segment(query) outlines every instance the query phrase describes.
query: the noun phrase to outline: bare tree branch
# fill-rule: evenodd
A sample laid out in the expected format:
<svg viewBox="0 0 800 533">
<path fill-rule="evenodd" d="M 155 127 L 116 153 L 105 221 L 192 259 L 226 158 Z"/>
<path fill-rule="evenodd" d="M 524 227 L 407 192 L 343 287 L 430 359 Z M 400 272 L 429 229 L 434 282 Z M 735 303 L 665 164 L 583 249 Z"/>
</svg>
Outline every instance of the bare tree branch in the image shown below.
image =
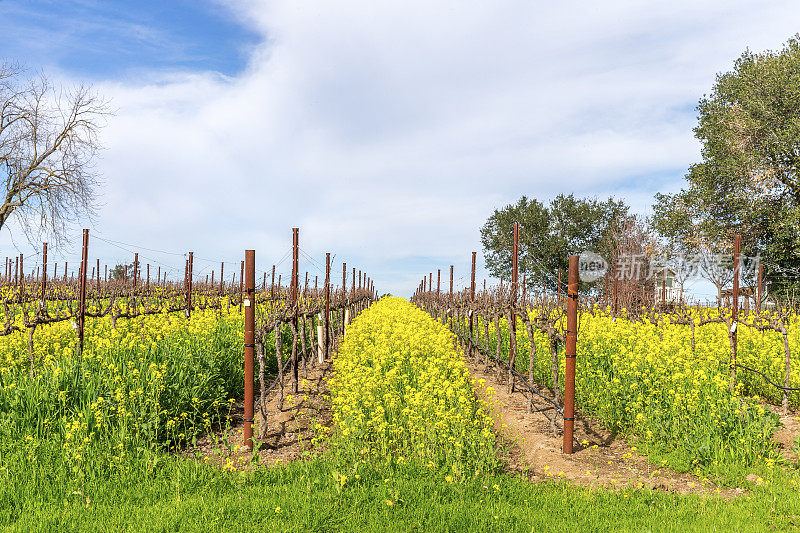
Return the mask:
<svg viewBox="0 0 800 533">
<path fill-rule="evenodd" d="M 0 191 L 0 230 L 13 215 L 29 241 L 33 242 L 45 234 L 57 243 L 63 240 L 70 224 L 83 216 L 93 216 L 96 199 L 96 192 L 100 182 L 93 165 L 100 147 L 98 133 L 109 113 L 107 102 L 99 97 L 89 87 L 55 88 L 44 75 L 24 79 L 22 69 L 15 64 L 1 63 L 0 68 L 0 172 L 5 176 L 6 192 Z"/>
</svg>

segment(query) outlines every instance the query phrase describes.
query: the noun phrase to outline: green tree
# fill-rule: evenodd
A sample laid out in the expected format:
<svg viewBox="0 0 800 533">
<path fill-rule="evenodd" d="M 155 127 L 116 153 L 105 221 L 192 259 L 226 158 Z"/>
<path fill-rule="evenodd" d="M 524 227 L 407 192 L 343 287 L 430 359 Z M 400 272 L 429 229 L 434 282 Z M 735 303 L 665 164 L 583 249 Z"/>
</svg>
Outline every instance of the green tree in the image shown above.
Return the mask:
<svg viewBox="0 0 800 533">
<path fill-rule="evenodd" d="M 674 194 L 657 194 L 652 227 L 676 250 L 711 254 L 731 251 L 733 236 L 737 232 L 742 235 L 743 253 L 752 256 L 759 255 L 767 261 L 767 274 L 771 263 L 793 268 L 800 266 L 800 134 L 800 36 L 789 39 L 782 50 L 757 53 L 745 51 L 729 72 L 718 75 L 710 95 L 703 96 L 698 105 L 698 122 L 693 131 L 702 144 L 702 161 L 692 166 L 686 176 L 686 188 Z M 773 285 L 786 287 L 786 280 L 777 278 L 773 268 Z"/>
<path fill-rule="evenodd" d="M 602 202 L 595 198 L 580 199 L 573 196 L 560 194 L 546 206 L 537 200 L 522 196 L 517 203 L 508 205 L 494 212 L 480 230 L 486 265 L 491 275 L 511 279 L 513 223 L 520 222 L 519 270 L 527 274 L 527 282 L 532 287 L 547 287 L 551 290 L 555 290 L 558 269 L 566 270 L 568 266 L 568 255 L 588 250 L 597 252 L 606 257 L 610 256 L 606 236 L 614 225 L 627 216 L 629 208 L 623 202 L 610 199 Z"/>
<path fill-rule="evenodd" d="M 118 281 L 126 281 L 125 273 L 127 268 L 128 277 L 132 277 L 134 264 L 132 263 L 127 265 L 122 264 L 118 264 L 113 267 L 110 272 L 110 279 Z"/>
</svg>

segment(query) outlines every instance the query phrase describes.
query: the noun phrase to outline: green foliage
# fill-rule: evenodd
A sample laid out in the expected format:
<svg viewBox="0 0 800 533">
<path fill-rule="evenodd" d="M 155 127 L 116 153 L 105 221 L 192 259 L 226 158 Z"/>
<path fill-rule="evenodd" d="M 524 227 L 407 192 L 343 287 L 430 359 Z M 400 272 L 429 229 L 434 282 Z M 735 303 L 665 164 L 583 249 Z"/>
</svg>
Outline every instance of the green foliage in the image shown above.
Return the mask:
<svg viewBox="0 0 800 533">
<path fill-rule="evenodd" d="M 800 174 L 800 41 L 797 36 L 789 40 L 782 50 L 757 53 L 746 51 L 735 63 L 731 71 L 718 75 L 710 95 L 703 96 L 698 105 L 698 123 L 693 132 L 702 144 L 702 161 L 692 166 L 686 176 L 687 187 L 675 194 L 657 194 L 653 224 L 662 237 L 681 250 L 695 251 L 702 246 L 713 252 L 730 251 L 733 233 L 739 232 L 742 236 L 743 253 L 750 255 L 760 254 L 770 262 L 786 267 L 800 267 Z M 784 279 L 772 279 L 773 283 L 785 286 Z"/>
<path fill-rule="evenodd" d="M 572 194 L 566 195 L 560 194 L 546 206 L 537 200 L 524 196 L 515 204 L 508 205 L 494 212 L 480 230 L 485 259 L 487 268 L 493 276 L 510 279 L 512 266 L 512 239 L 514 222 L 520 222 L 519 271 L 527 273 L 527 281 L 532 288 L 546 286 L 555 291 L 556 269 L 568 269 L 568 253 L 579 253 L 586 250 L 598 252 L 606 258 L 609 254 L 607 234 L 628 214 L 629 208 L 620 200 L 609 199 L 603 202 L 595 198 L 577 198 Z"/>
<path fill-rule="evenodd" d="M 118 264 L 113 267 L 109 273 L 111 281 L 112 280 L 122 281 L 126 280 L 126 268 L 129 276 L 133 275 L 134 264 L 132 263 L 127 265 Z"/>
</svg>

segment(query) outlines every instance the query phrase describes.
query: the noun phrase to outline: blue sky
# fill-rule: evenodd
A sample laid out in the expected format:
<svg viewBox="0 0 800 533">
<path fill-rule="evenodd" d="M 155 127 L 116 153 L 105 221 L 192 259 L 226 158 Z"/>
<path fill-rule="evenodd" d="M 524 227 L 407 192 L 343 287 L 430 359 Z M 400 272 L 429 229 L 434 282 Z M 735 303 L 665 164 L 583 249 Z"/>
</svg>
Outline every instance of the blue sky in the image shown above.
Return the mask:
<svg viewBox="0 0 800 533">
<path fill-rule="evenodd" d="M 227 8 L 217 3 L 202 0 L 136 1 L 92 1 L 35 0 L 18 2 L 0 1 L 0 35 L 5 35 L 2 52 L 4 57 L 18 59 L 33 68 L 56 68 L 78 78 L 95 80 L 131 78 L 140 72 L 184 70 L 215 71 L 231 77 L 241 72 L 254 48 L 261 40 L 261 36 L 252 31 Z"/>
<path fill-rule="evenodd" d="M 638 212 L 647 213 L 655 191 L 676 191 L 688 166 L 699 159 L 699 147 L 692 135 L 696 102 L 745 49 L 777 48 L 800 29 L 800 10 L 790 1 L 554 2 L 532 1 L 462 2 L 274 2 L 261 0 L 129 2 L 0 0 L 0 58 L 16 61 L 66 86 L 89 82 L 116 110 L 101 134 L 105 149 L 96 165 L 104 180 L 98 218 L 85 222 L 95 236 L 90 254 L 110 263 L 127 260 L 135 248 L 155 264 L 181 271 L 183 251 L 194 250 L 205 273 L 222 261 L 237 265 L 245 248 L 255 248 L 260 269 L 268 270 L 290 247 L 292 226 L 301 227 L 301 248 L 313 259 L 300 266 L 317 275 L 325 252 L 335 253 L 334 272 L 341 272 L 341 259 L 372 274 L 379 289 L 408 295 L 424 273 L 455 264 L 457 279 L 466 276 L 471 250 L 480 250 L 479 227 L 493 211 L 525 194 L 546 201 L 561 192 L 624 198 Z M 0 255 L 35 252 L 11 226 L 0 231 Z M 77 246 L 56 251 L 56 258 L 76 264 Z"/>
</svg>

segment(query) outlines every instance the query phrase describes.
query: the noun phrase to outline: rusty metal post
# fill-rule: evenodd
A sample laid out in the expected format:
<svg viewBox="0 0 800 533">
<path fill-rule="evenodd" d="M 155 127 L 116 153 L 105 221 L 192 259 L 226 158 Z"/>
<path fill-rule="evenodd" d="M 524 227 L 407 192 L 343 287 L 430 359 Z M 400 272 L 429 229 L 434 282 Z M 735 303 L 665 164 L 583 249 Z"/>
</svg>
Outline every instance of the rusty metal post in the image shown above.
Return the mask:
<svg viewBox="0 0 800 533">
<path fill-rule="evenodd" d="M 48 243 L 44 242 L 43 245 L 43 260 L 42 265 L 41 288 L 41 300 L 40 305 L 43 312 L 46 308 L 46 294 L 47 268 L 47 249 Z"/>
<path fill-rule="evenodd" d="M 616 258 L 614 262 L 613 279 L 613 316 L 616 317 L 619 311 L 619 283 L 618 274 L 617 261 Z"/>
<path fill-rule="evenodd" d="M 299 257 L 298 253 L 299 243 L 299 228 L 292 228 L 292 263 L 290 295 L 292 308 L 296 308 L 298 298 L 297 289 L 298 263 Z"/>
<path fill-rule="evenodd" d="M 187 280 L 186 303 L 186 315 L 188 319 L 190 317 L 192 308 L 191 304 L 192 300 L 192 282 L 193 260 L 193 252 L 189 252 L 189 256 L 187 266 Z"/>
<path fill-rule="evenodd" d="M 133 293 L 135 296 L 138 279 L 138 272 L 139 268 L 138 257 L 138 253 L 135 253 L 134 263 L 133 282 Z"/>
<path fill-rule="evenodd" d="M 220 279 L 220 292 L 224 291 L 224 262 L 221 262 Z"/>
<path fill-rule="evenodd" d="M 330 330 L 329 322 L 330 314 L 330 253 L 326 253 L 326 263 L 325 284 L 324 288 L 325 294 L 325 302 L 324 331 L 324 354 L 325 360 L 329 360 L 329 352 L 330 338 L 329 340 Z"/>
<path fill-rule="evenodd" d="M 734 250 L 733 265 L 734 269 L 733 282 L 733 292 L 731 322 L 731 353 L 730 376 L 730 391 L 734 393 L 736 380 L 736 376 L 738 329 L 737 321 L 738 317 L 739 288 L 740 274 L 740 256 L 741 236 L 736 233 L 734 241 Z"/>
<path fill-rule="evenodd" d="M 452 306 L 453 299 L 454 281 L 454 265 L 450 265 L 450 275 L 449 296 L 449 301 Z"/>
<path fill-rule="evenodd" d="M 86 308 L 86 287 L 88 259 L 88 249 L 89 229 L 83 229 L 83 242 L 81 258 L 80 289 L 79 315 L 78 318 L 78 353 L 82 354 L 84 343 L 85 314 Z"/>
<path fill-rule="evenodd" d="M 343 299 L 344 309 L 342 313 L 342 324 L 341 329 L 342 335 L 345 335 L 347 331 L 347 325 L 349 324 L 351 317 L 351 312 L 349 307 L 348 300 L 346 285 L 347 273 L 347 267 L 346 262 L 343 262 L 342 273 L 342 295 Z"/>
<path fill-rule="evenodd" d="M 146 281 L 145 292 L 149 294 L 150 280 L 150 267 L 149 262 L 146 267 L 147 274 Z"/>
<path fill-rule="evenodd" d="M 293 246 L 292 269 L 291 289 L 290 293 L 292 309 L 292 315 L 293 331 L 295 336 L 293 342 L 295 342 L 298 328 L 299 268 L 299 228 L 292 228 L 293 238 Z M 294 393 L 298 393 L 299 381 L 299 367 L 297 359 L 297 350 L 294 343 L 292 347 L 291 357 L 293 388 Z"/>
<path fill-rule="evenodd" d="M 271 286 L 271 288 L 270 299 L 274 301 L 275 295 L 275 272 L 276 266 L 272 265 Z"/>
<path fill-rule="evenodd" d="M 568 282 L 567 327 L 565 342 L 565 376 L 564 399 L 564 429 L 562 451 L 566 454 L 573 454 L 573 448 L 574 413 L 576 353 L 577 339 L 578 269 L 578 255 L 570 255 L 569 260 Z"/>
<path fill-rule="evenodd" d="M 475 302 L 475 285 L 476 263 L 476 258 L 477 252 L 473 251 L 471 259 L 471 272 L 470 295 L 470 302 L 473 303 Z M 469 316 L 469 330 L 470 338 L 472 339 L 474 335 L 474 311 L 470 309 Z M 470 357 L 473 352 L 473 348 L 470 342 Z"/>
<path fill-rule="evenodd" d="M 355 299 L 356 295 L 356 277 L 355 279 L 356 273 L 356 269 L 352 267 L 352 281 L 351 285 L 352 285 L 351 291 L 352 295 L 352 298 Z"/>
<path fill-rule="evenodd" d="M 517 348 L 516 344 L 516 311 L 518 290 L 519 244 L 519 223 L 515 222 L 513 226 L 513 231 L 512 266 L 511 309 L 509 315 L 509 333 L 510 337 L 509 342 L 509 392 L 514 392 L 514 381 L 513 370 L 515 369 Z"/>
<path fill-rule="evenodd" d="M 519 223 L 515 222 L 513 226 L 513 237 L 512 260 L 512 305 L 516 305 L 518 290 L 518 267 L 519 245 Z M 560 284 L 560 268 L 559 270 L 559 286 Z"/>
<path fill-rule="evenodd" d="M 239 287 L 240 297 L 239 308 L 241 313 L 243 304 L 244 288 L 244 261 L 241 261 L 240 266 L 241 273 L 240 274 L 240 282 Z"/>
<path fill-rule="evenodd" d="M 244 340 L 244 448 L 252 452 L 254 444 L 253 437 L 254 399 L 255 321 L 255 250 L 245 250 L 245 272 L 246 280 L 245 285 L 246 299 L 244 303 L 244 319 L 245 325 Z"/>
<path fill-rule="evenodd" d="M 759 263 L 758 268 L 757 291 L 757 301 L 758 311 L 761 312 L 762 310 L 762 296 L 763 274 L 763 264 Z"/>
</svg>

